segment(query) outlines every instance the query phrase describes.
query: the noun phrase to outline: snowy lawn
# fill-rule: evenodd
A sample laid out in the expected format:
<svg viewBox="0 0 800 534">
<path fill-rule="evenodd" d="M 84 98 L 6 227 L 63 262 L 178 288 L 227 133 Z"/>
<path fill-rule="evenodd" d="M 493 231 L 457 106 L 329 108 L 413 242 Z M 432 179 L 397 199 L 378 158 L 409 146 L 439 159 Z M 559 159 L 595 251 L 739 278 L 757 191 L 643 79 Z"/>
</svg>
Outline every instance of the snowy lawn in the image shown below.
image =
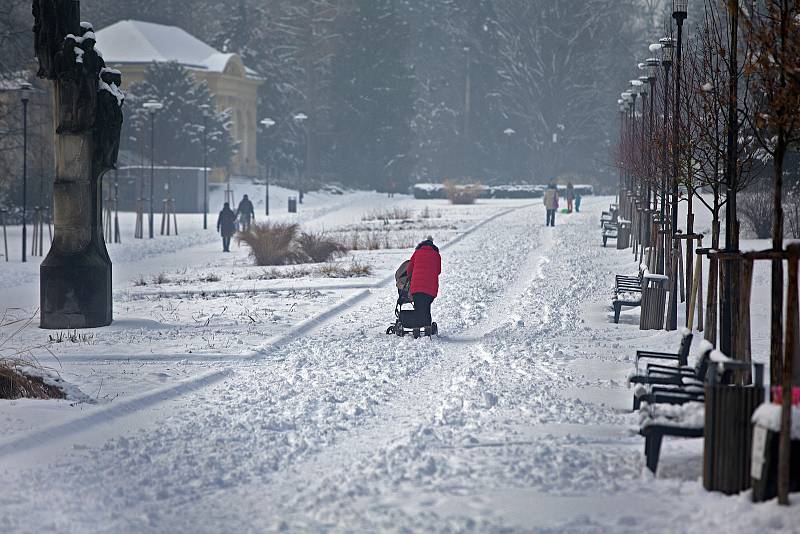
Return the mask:
<svg viewBox="0 0 800 534">
<path fill-rule="evenodd" d="M 800 507 L 778 508 L 774 502 L 752 505 L 747 494 L 731 497 L 704 492 L 701 482 L 702 440 L 666 439 L 658 477 L 654 480 L 643 467 L 643 439 L 634 433 L 639 415 L 630 412 L 632 392 L 625 384 L 636 349 L 675 350 L 679 334 L 638 330 L 638 310 L 625 311 L 620 325 L 613 325 L 609 306 L 614 274 L 636 272 L 632 253 L 602 247 L 598 219 L 610 198 L 585 198 L 583 214 L 558 215 L 556 228 L 545 228 L 541 201 L 483 201 L 472 207 L 358 193 L 332 198 L 310 197 L 303 226 L 338 234 L 389 231 L 411 244 L 431 232 L 443 246 L 441 293 L 432 308 L 442 336 L 418 340 L 385 335 L 397 295 L 388 278 L 410 249 L 360 251 L 353 255 L 373 268 L 373 276 L 361 279 L 287 278 L 259 280 L 241 248 L 222 258 L 216 241 L 195 228 L 193 245 L 156 250 L 141 242 L 142 253 L 111 249 L 112 259 L 135 253 L 138 260 L 115 266 L 115 325 L 93 331 L 91 340 L 55 344 L 61 374 L 93 400 L 3 402 L 0 421 L 7 431 L 0 440 L 0 485 L 14 490 L 0 493 L 0 521 L 12 531 L 157 531 L 161 532 L 288 531 L 532 531 L 563 532 L 790 531 L 800 525 Z M 759 267 L 753 283 L 753 354 L 763 362 L 768 338 L 766 295 L 768 271 Z M 412 211 L 400 220 L 374 218 L 376 207 Z M 31 311 L 37 298 L 27 295 L 7 304 Z M 32 344 L 48 333 L 30 328 L 19 340 Z M 135 285 L 162 273 L 167 283 Z"/>
</svg>

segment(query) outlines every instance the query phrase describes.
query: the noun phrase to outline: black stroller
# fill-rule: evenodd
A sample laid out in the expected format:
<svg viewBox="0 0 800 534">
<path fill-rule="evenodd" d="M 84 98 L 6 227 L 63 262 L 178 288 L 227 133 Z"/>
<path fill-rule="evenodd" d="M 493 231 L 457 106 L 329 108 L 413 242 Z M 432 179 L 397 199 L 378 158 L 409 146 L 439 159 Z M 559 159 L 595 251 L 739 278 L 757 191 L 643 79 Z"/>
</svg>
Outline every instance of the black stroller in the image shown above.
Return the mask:
<svg viewBox="0 0 800 534">
<path fill-rule="evenodd" d="M 405 336 L 407 333 L 411 333 L 415 339 L 422 335 L 430 337 L 438 334 L 438 327 L 436 321 L 429 324 L 421 323 L 413 306 L 413 300 L 410 291 L 411 278 L 407 275 L 406 271 L 409 261 L 407 260 L 400 265 L 395 274 L 396 284 L 398 291 L 398 297 L 395 310 L 395 314 L 396 318 L 395 323 L 387 328 L 386 334 L 394 334 L 401 337 Z"/>
</svg>

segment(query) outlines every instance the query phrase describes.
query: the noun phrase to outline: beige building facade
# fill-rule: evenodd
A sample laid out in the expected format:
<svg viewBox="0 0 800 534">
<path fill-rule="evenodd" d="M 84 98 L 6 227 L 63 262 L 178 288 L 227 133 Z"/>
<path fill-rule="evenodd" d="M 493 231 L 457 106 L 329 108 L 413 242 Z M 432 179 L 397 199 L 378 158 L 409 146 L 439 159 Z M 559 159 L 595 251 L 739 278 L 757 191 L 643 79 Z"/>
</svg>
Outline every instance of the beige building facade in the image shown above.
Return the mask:
<svg viewBox="0 0 800 534">
<path fill-rule="evenodd" d="M 251 69 L 247 68 L 237 54 L 220 52 L 178 27 L 131 20 L 120 21 L 97 32 L 98 47 L 102 52 L 106 64 L 122 72 L 123 90 L 142 80 L 146 69 L 153 62 L 176 61 L 190 71 L 197 79 L 206 81 L 219 111 L 230 111 L 232 127 L 231 135 L 240 143 L 238 152 L 232 160 L 229 171 L 233 176 L 258 176 L 257 143 L 257 93 L 264 80 Z"/>
</svg>

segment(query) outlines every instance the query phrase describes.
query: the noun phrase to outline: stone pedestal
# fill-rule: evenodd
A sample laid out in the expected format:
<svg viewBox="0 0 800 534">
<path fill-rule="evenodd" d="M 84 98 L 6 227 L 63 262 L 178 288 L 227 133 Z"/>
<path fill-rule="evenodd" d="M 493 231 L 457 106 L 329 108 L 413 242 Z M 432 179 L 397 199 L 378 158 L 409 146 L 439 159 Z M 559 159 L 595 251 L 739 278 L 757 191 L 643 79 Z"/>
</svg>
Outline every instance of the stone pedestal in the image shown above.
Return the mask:
<svg viewBox="0 0 800 534">
<path fill-rule="evenodd" d="M 102 58 L 94 48 L 95 40 L 91 25 L 80 21 L 79 4 L 76 0 L 33 0 L 33 7 L 36 56 L 39 62 L 39 76 L 54 81 L 56 129 L 55 135 L 56 175 L 54 186 L 54 236 L 51 248 L 40 269 L 41 327 L 55 329 L 86 328 L 109 325 L 112 319 L 111 261 L 107 252 L 102 231 L 101 177 L 116 164 L 122 120 L 121 106 L 124 98 L 120 90 L 121 78 L 119 72 L 106 68 Z"/>
</svg>

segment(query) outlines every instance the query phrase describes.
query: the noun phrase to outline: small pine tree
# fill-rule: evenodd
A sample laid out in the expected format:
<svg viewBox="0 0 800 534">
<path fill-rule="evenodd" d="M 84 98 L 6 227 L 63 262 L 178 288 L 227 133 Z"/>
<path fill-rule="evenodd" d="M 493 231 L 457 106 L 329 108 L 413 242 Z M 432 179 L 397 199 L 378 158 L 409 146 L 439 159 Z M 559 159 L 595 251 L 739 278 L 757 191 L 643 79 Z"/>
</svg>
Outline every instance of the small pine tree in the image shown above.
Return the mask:
<svg viewBox="0 0 800 534">
<path fill-rule="evenodd" d="M 203 156 L 203 116 L 202 105 L 209 105 L 207 124 L 207 163 L 213 166 L 226 167 L 235 152 L 237 145 L 229 131 L 230 121 L 228 112 L 217 112 L 213 97 L 205 81 L 197 81 L 189 71 L 176 62 L 153 63 L 146 70 L 144 80 L 131 86 L 126 99 L 125 111 L 126 115 L 123 125 L 123 141 L 138 147 L 140 139 L 150 155 L 150 119 L 147 111 L 143 107 L 143 103 L 153 99 L 163 104 L 163 108 L 157 112 L 155 119 L 155 161 L 172 165 L 202 166 Z"/>
</svg>

